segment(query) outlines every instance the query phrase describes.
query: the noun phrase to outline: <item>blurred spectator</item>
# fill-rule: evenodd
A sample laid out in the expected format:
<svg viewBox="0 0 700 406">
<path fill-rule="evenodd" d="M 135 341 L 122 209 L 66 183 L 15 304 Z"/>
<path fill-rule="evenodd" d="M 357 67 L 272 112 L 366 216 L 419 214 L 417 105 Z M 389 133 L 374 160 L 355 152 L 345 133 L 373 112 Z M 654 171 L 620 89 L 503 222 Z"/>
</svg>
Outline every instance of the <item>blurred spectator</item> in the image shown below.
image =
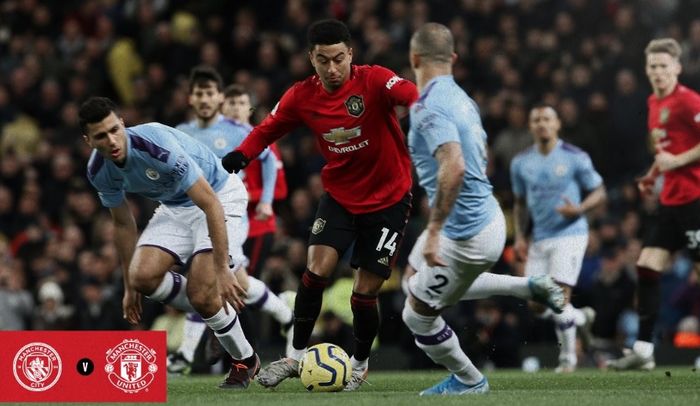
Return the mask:
<svg viewBox="0 0 700 406">
<path fill-rule="evenodd" d="M 0 261 L 0 330 L 26 330 L 29 326 L 28 322 L 31 316 L 33 307 L 33 301 L 31 293 L 26 288 L 21 262 L 15 261 L 8 262 Z"/>
<path fill-rule="evenodd" d="M 600 270 L 597 274 L 596 279 L 590 290 L 591 305 L 597 313 L 592 329 L 593 335 L 597 339 L 596 346 L 601 347 L 621 346 L 631 341 L 625 335 L 620 329 L 623 313 L 633 311 L 633 303 L 636 283 L 633 274 L 634 269 L 626 267 L 623 258 L 624 252 L 622 246 L 614 246 L 606 249 L 602 257 Z"/>
<path fill-rule="evenodd" d="M 176 352 L 182 343 L 184 331 L 185 313 L 167 305 L 164 308 L 164 313 L 155 318 L 149 330 L 156 330 L 165 331 L 167 340 L 166 347 L 169 354 Z"/>
<path fill-rule="evenodd" d="M 512 368 L 520 366 L 520 347 L 522 343 L 522 337 L 518 330 L 519 326 L 516 318 L 511 314 L 505 314 L 497 302 L 489 299 L 477 302 L 474 315 L 476 322 L 475 340 L 468 348 L 469 357 L 478 365 L 484 365 L 487 361 L 493 366 L 501 368 Z"/>
<path fill-rule="evenodd" d="M 32 323 L 32 328 L 36 330 L 71 330 L 76 328 L 73 317 L 74 315 L 74 307 L 64 304 L 64 294 L 59 284 L 49 279 L 42 283 L 38 291 L 38 306 L 34 311 Z"/>
</svg>

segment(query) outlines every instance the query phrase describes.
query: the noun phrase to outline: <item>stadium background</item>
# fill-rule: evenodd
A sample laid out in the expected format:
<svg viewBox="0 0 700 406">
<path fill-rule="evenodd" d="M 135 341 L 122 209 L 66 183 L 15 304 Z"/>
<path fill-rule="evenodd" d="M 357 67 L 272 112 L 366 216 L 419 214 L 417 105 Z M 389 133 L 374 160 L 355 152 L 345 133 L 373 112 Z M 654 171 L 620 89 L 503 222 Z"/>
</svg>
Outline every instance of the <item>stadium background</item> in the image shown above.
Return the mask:
<svg viewBox="0 0 700 406">
<path fill-rule="evenodd" d="M 312 73 L 305 47 L 306 26 L 318 18 L 335 17 L 347 22 L 353 34 L 354 63 L 382 65 L 412 79 L 407 60 L 408 41 L 414 28 L 427 21 L 443 22 L 454 32 L 459 59 L 454 70 L 456 80 L 478 103 L 489 138 L 491 158 L 488 172 L 510 223 L 511 195 L 507 169 L 513 155 L 532 142 L 527 130 L 527 106 L 541 100 L 558 107 L 563 124 L 562 137 L 589 152 L 609 191 L 608 205 L 592 214 L 590 244 L 573 301 L 577 306 L 592 305 L 600 315 L 593 327 L 598 351 L 586 361 L 596 365 L 635 337 L 634 268 L 646 222 L 656 206 L 655 199 L 638 197 L 633 181 L 651 161 L 646 128 L 646 98 L 650 90 L 644 74 L 643 49 L 649 39 L 667 35 L 675 38 L 684 46 L 682 83 L 700 90 L 700 0 L 668 0 L 432 0 L 267 0 L 245 1 L 110 0 L 64 1 L 3 0 L 0 9 L 0 329 L 128 329 L 121 316 L 121 273 L 112 239 L 111 219 L 84 178 L 88 151 L 77 126 L 77 106 L 90 95 L 106 95 L 120 102 L 127 126 L 155 120 L 174 126 L 188 119 L 187 77 L 190 67 L 202 63 L 216 67 L 227 82 L 245 84 L 254 94 L 255 122 L 260 122 L 290 84 Z M 305 265 L 305 243 L 322 186 L 318 175 L 323 163 L 311 134 L 302 128 L 279 141 L 290 192 L 287 200 L 276 203 L 279 225 L 273 252 L 260 275 L 275 291 L 294 290 Z M 553 330 L 529 315 L 522 301 L 499 298 L 456 306 L 447 315 L 475 363 L 517 367 L 531 343 L 554 344 Z M 397 281 L 408 251 L 426 219 L 427 203 L 422 192 L 416 188 L 413 213 L 396 272 L 380 298 L 382 319 L 378 348 L 404 355 L 409 366 L 429 366 L 399 319 L 404 298 Z M 660 341 L 670 348 L 678 331 L 699 334 L 700 289 L 686 257 L 679 255 L 663 280 L 663 308 L 657 329 Z M 338 281 L 327 293 L 327 307 L 316 339 L 350 345 L 347 265 L 337 271 Z M 176 346 L 182 315 L 148 302 L 141 328 L 172 327 L 169 344 Z M 283 342 L 272 322 L 263 318 L 254 328 L 258 347 L 276 349 L 266 355 L 276 356 Z M 155 206 L 143 199 L 131 199 L 141 228 Z M 508 250 L 494 271 L 512 274 L 520 269 Z"/>
</svg>

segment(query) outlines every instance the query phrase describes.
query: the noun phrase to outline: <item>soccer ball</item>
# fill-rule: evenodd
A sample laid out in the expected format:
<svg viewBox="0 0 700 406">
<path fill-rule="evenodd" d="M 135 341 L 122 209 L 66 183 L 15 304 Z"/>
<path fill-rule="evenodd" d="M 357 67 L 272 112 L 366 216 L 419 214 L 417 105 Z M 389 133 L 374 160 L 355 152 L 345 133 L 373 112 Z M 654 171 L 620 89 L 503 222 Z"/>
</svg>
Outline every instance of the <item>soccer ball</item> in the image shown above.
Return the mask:
<svg viewBox="0 0 700 406">
<path fill-rule="evenodd" d="M 301 382 L 308 391 L 319 392 L 333 392 L 342 390 L 350 380 L 352 372 L 351 364 L 347 353 L 341 348 L 336 345 L 327 343 L 322 343 L 310 347 L 299 363 L 299 374 Z"/>
</svg>

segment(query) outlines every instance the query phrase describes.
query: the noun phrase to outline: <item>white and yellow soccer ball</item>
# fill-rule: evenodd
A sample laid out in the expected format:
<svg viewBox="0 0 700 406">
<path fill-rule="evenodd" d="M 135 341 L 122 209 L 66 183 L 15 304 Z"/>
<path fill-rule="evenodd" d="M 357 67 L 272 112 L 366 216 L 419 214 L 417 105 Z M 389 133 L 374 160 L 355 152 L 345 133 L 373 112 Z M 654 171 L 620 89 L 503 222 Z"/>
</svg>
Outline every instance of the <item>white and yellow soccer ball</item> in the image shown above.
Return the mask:
<svg viewBox="0 0 700 406">
<path fill-rule="evenodd" d="M 331 392 L 340 391 L 344 388 L 351 378 L 352 370 L 349 357 L 343 349 L 336 345 L 328 343 L 322 343 L 310 347 L 299 363 L 299 374 L 301 382 L 308 391 L 315 392 Z"/>
</svg>

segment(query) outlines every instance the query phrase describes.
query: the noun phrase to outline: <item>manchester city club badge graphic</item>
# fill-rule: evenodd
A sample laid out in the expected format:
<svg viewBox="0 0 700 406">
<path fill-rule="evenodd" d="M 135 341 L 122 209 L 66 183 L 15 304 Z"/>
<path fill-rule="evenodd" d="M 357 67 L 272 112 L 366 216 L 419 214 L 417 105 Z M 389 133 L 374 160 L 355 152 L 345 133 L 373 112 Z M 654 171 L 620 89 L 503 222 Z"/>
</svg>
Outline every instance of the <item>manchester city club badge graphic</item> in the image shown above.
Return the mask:
<svg viewBox="0 0 700 406">
<path fill-rule="evenodd" d="M 55 385 L 58 381 L 61 375 L 62 369 L 62 364 L 61 359 L 58 353 L 54 348 L 47 344 L 39 342 L 34 342 L 24 346 L 16 353 L 13 363 L 13 371 L 16 381 L 24 388 L 30 391 L 37 392 L 46 391 Z"/>
<path fill-rule="evenodd" d="M 132 340 L 126 339 L 106 352 L 106 360 L 105 371 L 108 375 L 109 381 L 117 388 L 127 393 L 136 393 L 147 388 L 154 381 L 154 375 L 158 369 L 156 362 L 156 351 L 143 345 L 139 340 L 135 339 Z"/>
</svg>

